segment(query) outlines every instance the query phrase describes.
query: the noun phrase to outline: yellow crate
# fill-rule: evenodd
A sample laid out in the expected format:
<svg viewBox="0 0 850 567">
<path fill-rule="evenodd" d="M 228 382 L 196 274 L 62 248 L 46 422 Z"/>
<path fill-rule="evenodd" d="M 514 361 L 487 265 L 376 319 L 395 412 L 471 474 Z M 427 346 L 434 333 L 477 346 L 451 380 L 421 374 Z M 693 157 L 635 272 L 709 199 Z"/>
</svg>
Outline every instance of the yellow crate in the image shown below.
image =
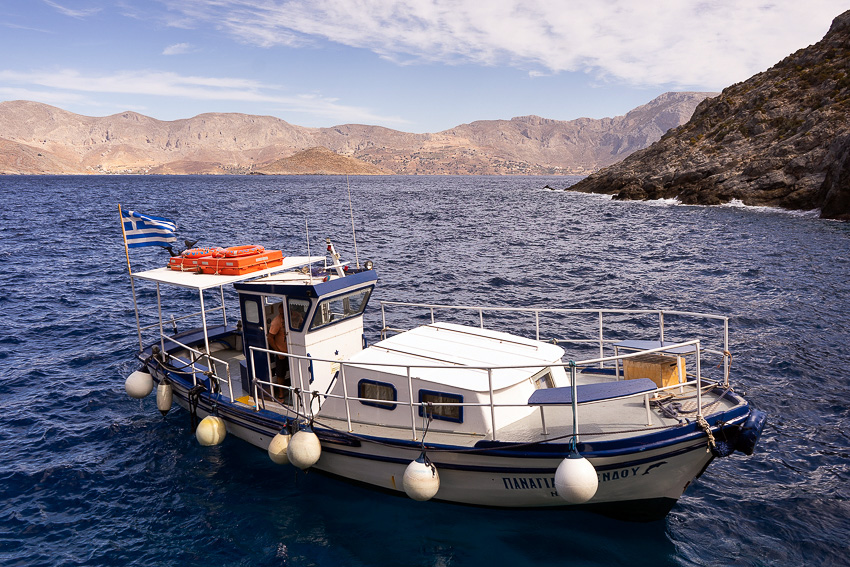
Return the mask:
<svg viewBox="0 0 850 567">
<path fill-rule="evenodd" d="M 623 359 L 623 374 L 625 379 L 650 378 L 659 388 L 678 384 L 687 380 L 685 359 L 681 357 L 657 354 L 647 354 L 629 358 Z"/>
</svg>

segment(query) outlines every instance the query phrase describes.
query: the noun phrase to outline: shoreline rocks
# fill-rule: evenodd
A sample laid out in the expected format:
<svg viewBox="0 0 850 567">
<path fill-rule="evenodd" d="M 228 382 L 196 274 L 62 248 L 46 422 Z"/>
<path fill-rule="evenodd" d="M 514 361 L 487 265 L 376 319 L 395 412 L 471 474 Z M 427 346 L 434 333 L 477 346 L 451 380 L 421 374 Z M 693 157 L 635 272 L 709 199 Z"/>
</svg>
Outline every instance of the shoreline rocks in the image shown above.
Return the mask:
<svg viewBox="0 0 850 567">
<path fill-rule="evenodd" d="M 686 124 L 668 131 L 658 142 L 634 153 L 622 161 L 591 175 L 570 188 L 575 191 L 611 194 L 617 199 L 650 199 L 675 198 L 686 204 L 717 205 L 737 199 L 748 205 L 763 205 L 802 210 L 821 209 L 822 218 L 850 220 L 850 10 L 836 18 L 823 40 L 791 55 L 768 70 L 727 88 L 719 96 L 702 101 Z"/>
</svg>

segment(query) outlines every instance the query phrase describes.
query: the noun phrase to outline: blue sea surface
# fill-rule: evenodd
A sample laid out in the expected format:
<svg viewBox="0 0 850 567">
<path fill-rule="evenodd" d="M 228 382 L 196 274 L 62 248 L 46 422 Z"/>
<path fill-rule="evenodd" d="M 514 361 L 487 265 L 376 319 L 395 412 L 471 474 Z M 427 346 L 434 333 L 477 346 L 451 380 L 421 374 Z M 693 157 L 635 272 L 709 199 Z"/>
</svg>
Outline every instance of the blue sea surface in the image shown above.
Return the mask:
<svg viewBox="0 0 850 567">
<path fill-rule="evenodd" d="M 573 177 L 352 177 L 349 182 L 359 261 L 373 259 L 380 278 L 366 321 L 371 341 L 380 326 L 379 300 L 524 306 L 658 308 L 729 314 L 734 385 L 770 417 L 755 454 L 715 460 L 663 521 L 631 524 L 580 511 L 484 509 L 395 497 L 314 473 L 274 465 L 265 453 L 230 436 L 218 447 L 200 447 L 190 432 L 188 412 L 176 408 L 162 418 L 152 397 L 135 401 L 124 394 L 124 378 L 137 367 L 135 319 L 117 206 L 175 219 L 182 237 L 223 245 L 259 243 L 296 255 L 307 253 L 323 254 L 325 237 L 331 237 L 346 260 L 355 259 L 346 177 L 199 177 L 80 176 L 76 177 L 0 177 L 0 518 L 0 566 L 355 566 L 650 565 L 654 567 L 704 565 L 847 565 L 850 530 L 850 224 L 820 220 L 813 215 L 739 206 L 699 207 L 666 202 L 615 202 L 606 197 L 543 189 L 566 187 Z M 163 264 L 166 256 L 160 248 L 131 251 L 134 272 Z M 155 304 L 155 290 L 140 289 L 140 300 Z"/>
</svg>

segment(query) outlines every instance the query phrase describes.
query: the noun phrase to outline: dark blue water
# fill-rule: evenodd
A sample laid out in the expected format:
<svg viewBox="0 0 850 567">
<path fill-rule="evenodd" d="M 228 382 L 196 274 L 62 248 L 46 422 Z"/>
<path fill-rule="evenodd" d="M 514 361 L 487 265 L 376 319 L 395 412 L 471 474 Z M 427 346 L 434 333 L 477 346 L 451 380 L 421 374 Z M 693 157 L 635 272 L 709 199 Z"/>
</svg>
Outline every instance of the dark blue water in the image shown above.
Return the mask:
<svg viewBox="0 0 850 567">
<path fill-rule="evenodd" d="M 124 395 L 123 380 L 134 368 L 135 324 L 117 213 L 118 204 L 178 220 L 182 235 L 208 243 L 277 245 L 289 253 L 306 253 L 305 222 L 310 228 L 312 253 L 320 253 L 328 235 L 348 260 L 354 256 L 345 177 L 0 177 L 0 516 L 0 565 L 464 566 L 469 565 L 848 565 L 846 544 L 850 537 L 850 419 L 850 225 L 777 211 L 736 207 L 713 208 L 611 201 L 603 197 L 542 190 L 567 185 L 566 178 L 400 177 L 350 179 L 359 259 L 373 259 L 381 279 L 367 323 L 370 330 L 378 328 L 377 299 L 536 306 L 686 309 L 731 314 L 733 374 L 754 405 L 769 412 L 770 422 L 754 456 L 718 460 L 689 489 L 666 520 L 648 524 L 629 524 L 581 512 L 488 510 L 392 497 L 272 463 L 264 453 L 229 437 L 221 447 L 201 448 L 190 434 L 188 413 L 176 409 L 162 419 L 152 397 L 138 402 Z M 135 270 L 163 264 L 162 251 L 143 248 L 132 255 Z"/>
</svg>

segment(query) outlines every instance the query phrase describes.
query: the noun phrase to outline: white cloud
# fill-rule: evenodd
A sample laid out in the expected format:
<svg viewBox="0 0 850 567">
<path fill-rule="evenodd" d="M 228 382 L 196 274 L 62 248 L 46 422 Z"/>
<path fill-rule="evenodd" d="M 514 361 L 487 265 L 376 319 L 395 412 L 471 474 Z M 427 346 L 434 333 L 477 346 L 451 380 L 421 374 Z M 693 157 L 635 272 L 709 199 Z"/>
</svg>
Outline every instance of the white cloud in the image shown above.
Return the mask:
<svg viewBox="0 0 850 567">
<path fill-rule="evenodd" d="M 193 51 L 194 49 L 191 44 L 187 43 L 179 43 L 168 46 L 163 50 L 162 55 L 177 55 L 189 53 Z"/>
<path fill-rule="evenodd" d="M 69 8 L 51 0 L 43 0 L 45 3 L 64 15 L 75 18 L 81 19 L 100 12 L 100 8 L 79 9 Z"/>
<path fill-rule="evenodd" d="M 37 101 L 56 106 L 65 106 L 74 104 L 85 103 L 91 104 L 91 101 L 76 93 L 59 92 L 13 87 L 8 87 L 4 86 L 0 88 L 0 100 L 30 100 Z"/>
<path fill-rule="evenodd" d="M 79 93 L 118 94 L 133 95 L 134 100 L 143 95 L 180 99 L 206 101 L 225 101 L 247 103 L 259 103 L 277 108 L 284 112 L 299 112 L 327 118 L 368 123 L 377 122 L 400 125 L 407 123 L 400 118 L 376 115 L 367 109 L 339 104 L 336 99 L 312 93 L 285 95 L 280 94 L 284 87 L 241 78 L 223 77 L 186 76 L 171 72 L 151 70 L 122 71 L 103 75 L 88 75 L 72 69 L 24 72 L 9 70 L 0 70 L 0 83 L 25 85 L 21 87 L 6 86 L 0 89 L 0 96 L 9 95 L 13 97 L 56 103 L 63 101 L 79 100 Z"/>
<path fill-rule="evenodd" d="M 634 85 L 665 85 L 721 88 L 764 70 L 796 50 L 819 40 L 826 32 L 832 19 L 846 9 L 846 0 L 808 0 L 802 3 L 783 0 L 658 0 L 643 2 L 632 0 L 574 0 L 567 2 L 540 0 L 330 0 L 168 0 L 172 11 L 195 20 L 214 23 L 245 42 L 263 46 L 296 45 L 318 39 L 371 50 L 382 57 L 402 63 L 420 62 L 467 63 L 519 67 L 535 74 L 580 71 Z"/>
</svg>

